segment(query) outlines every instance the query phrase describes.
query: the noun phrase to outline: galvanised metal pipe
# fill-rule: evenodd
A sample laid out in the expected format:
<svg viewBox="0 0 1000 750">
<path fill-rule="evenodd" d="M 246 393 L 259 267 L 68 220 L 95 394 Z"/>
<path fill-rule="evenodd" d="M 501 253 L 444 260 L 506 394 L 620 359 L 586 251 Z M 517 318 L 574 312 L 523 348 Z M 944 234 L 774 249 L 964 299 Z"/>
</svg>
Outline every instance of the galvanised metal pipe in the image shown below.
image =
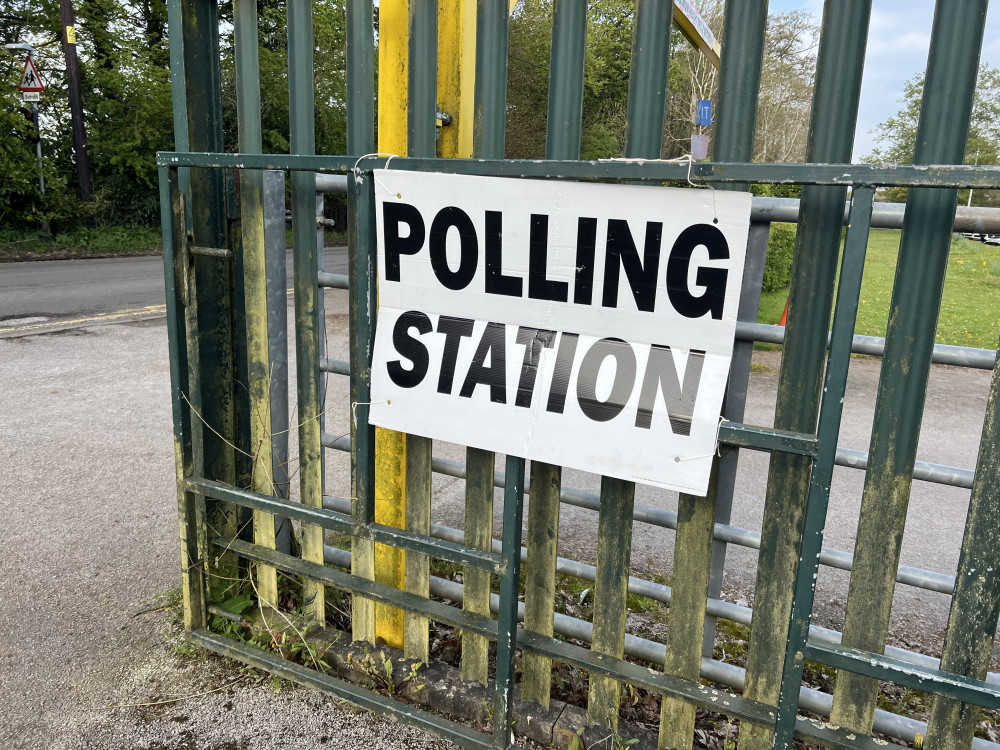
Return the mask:
<svg viewBox="0 0 1000 750">
<path fill-rule="evenodd" d="M 992 350 L 948 345 L 934 344 L 931 362 L 970 368 L 992 370 L 996 360 L 996 351 Z M 780 326 L 755 323 L 737 322 L 736 331 L 736 339 L 742 340 L 756 341 L 779 344 L 783 344 L 785 339 L 785 328 Z M 885 339 L 880 337 L 854 335 L 851 352 L 880 356 L 884 353 Z"/>
<path fill-rule="evenodd" d="M 751 208 L 751 222 L 775 222 L 798 223 L 800 199 L 753 196 Z M 953 231 L 976 233 L 1000 233 L 1000 208 L 958 206 Z M 905 204 L 897 203 L 876 203 L 873 210 L 872 228 L 902 229 Z M 325 193 L 347 193 L 347 175 L 317 174 L 317 191 Z M 849 211 L 849 203 L 845 201 L 844 222 L 846 223 Z"/>
<path fill-rule="evenodd" d="M 473 140 L 474 156 L 481 158 L 503 158 L 505 151 L 508 27 L 509 6 L 507 0 L 478 0 L 477 9 L 476 66 L 474 113 L 474 136 Z"/>
<path fill-rule="evenodd" d="M 940 593 L 952 594 L 956 577 L 901 564 L 897 569 L 896 582 Z M 717 522 L 714 527 L 714 537 L 718 540 L 760 550 L 761 532 Z M 676 529 L 677 513 L 639 504 L 635 504 L 633 517 L 635 521 L 670 529 Z M 571 488 L 561 488 L 560 500 L 568 505 L 598 512 L 600 505 L 599 494 Z M 820 559 L 821 564 L 838 569 L 851 570 L 854 556 L 849 552 L 823 547 Z M 432 458 L 432 468 L 435 473 L 462 479 L 466 477 L 465 464 L 440 458 Z M 339 436 L 323 434 L 323 447 L 349 452 L 351 448 L 350 436 Z M 495 472 L 495 487 L 505 487 L 505 476 L 503 472 Z M 838 465 L 850 466 L 846 461 L 842 465 L 838 459 Z M 530 489 L 530 480 L 525 487 L 526 491 Z"/>
<path fill-rule="evenodd" d="M 316 186 L 317 192 L 324 193 L 329 193 L 346 194 L 348 190 L 348 179 L 347 175 L 339 175 L 316 173 Z M 357 153 L 349 148 L 349 153 Z M 350 113 L 350 104 L 348 110 Z M 777 219 L 783 221 L 786 219 Z"/>
<path fill-rule="evenodd" d="M 634 16 L 626 131 L 626 156 L 632 158 L 658 158 L 661 154 L 665 116 L 665 98 L 668 80 L 672 3 L 665 3 L 658 0 L 637 0 Z"/>
<path fill-rule="evenodd" d="M 718 617 L 749 626 L 752 618 L 752 608 L 709 597 L 706 612 L 709 616 Z M 669 604 L 671 600 L 671 587 L 630 576 L 628 592 L 642 595 Z M 940 661 L 927 655 L 887 645 L 885 655 L 908 661 L 929 669 L 940 669 Z M 585 563 L 557 557 L 557 571 L 584 580 L 594 581 L 596 577 L 596 568 Z M 841 632 L 815 625 L 810 625 L 810 640 L 824 643 L 841 644 Z M 431 524 L 431 535 L 457 543 L 464 543 L 464 531 L 438 524 Z M 324 509 L 345 513 L 350 512 L 350 500 L 326 495 L 324 502 Z M 835 550 L 825 550 L 836 554 L 845 565 L 849 570 L 852 556 L 848 553 Z M 744 532 L 749 535 L 755 535 L 754 543 L 746 545 L 759 548 L 760 533 L 731 527 L 730 529 Z M 985 680 L 990 683 L 1000 685 L 1000 673 L 990 672 Z M 492 546 L 493 552 L 499 552 L 501 543 L 494 539 Z M 929 574 L 950 579 L 950 587 L 954 587 L 954 577 L 947 577 L 940 574 Z M 928 571 L 906 568 L 917 574 L 928 574 Z M 526 562 L 527 550 L 522 548 L 522 562 Z M 735 543 L 745 543 L 734 537 L 728 540 Z M 900 566 L 900 576 L 907 566 Z M 950 593 L 952 588 L 948 588 L 941 593 Z M 716 533 L 720 530 L 717 524 Z"/>
<path fill-rule="evenodd" d="M 546 151 L 546 159 L 579 159 L 582 123 L 585 51 L 587 28 L 587 4 L 578 0 L 555 0 L 553 10 L 552 43 L 550 62 Z"/>
<path fill-rule="evenodd" d="M 751 221 L 796 223 L 799 219 L 800 198 L 761 197 L 757 196 L 752 198 Z M 985 233 L 1000 233 L 1000 208 L 958 206 L 953 227 L 955 232 Z M 904 220 L 905 203 L 879 203 L 874 204 L 871 228 L 883 228 L 902 229 Z M 845 202 L 843 222 L 847 223 L 850 203 Z"/>
<path fill-rule="evenodd" d="M 899 560 L 953 226 L 957 195 L 955 189 L 914 189 L 909 192 L 888 323 L 862 503 L 844 626 L 844 644 L 878 653 L 884 645 L 887 637 L 895 580 L 891 573 Z M 952 3 L 939 1 L 936 6 L 914 155 L 914 164 L 959 164 L 964 159 L 984 28 L 987 0 Z M 868 731 L 877 701 L 878 681 L 843 670 L 838 673 L 833 721 L 854 730 Z"/>
<path fill-rule="evenodd" d="M 349 275 L 345 274 L 337 274 L 321 271 L 317 275 L 317 282 L 320 287 L 343 289 L 349 289 Z"/>
<path fill-rule="evenodd" d="M 912 742 L 918 733 L 926 736 L 927 724 L 879 709 L 876 713 L 874 731 Z M 742 691 L 745 686 L 745 670 L 737 666 L 704 657 L 701 663 L 701 677 Z M 662 664 L 666 655 L 665 645 L 627 633 L 625 639 L 625 655 L 651 663 Z M 591 623 L 559 613 L 554 614 L 554 629 L 557 634 L 590 643 L 593 627 Z M 802 709 L 822 715 L 829 715 L 832 705 L 832 696 L 814 689 L 802 687 L 799 696 L 799 705 Z M 463 584 L 433 576 L 430 580 L 430 594 L 458 603 L 463 601 Z M 327 545 L 325 549 L 325 563 L 350 570 L 352 552 Z M 977 738 L 973 741 L 973 750 L 997 750 L 1000 745 Z M 902 658 L 919 655 L 888 647 L 885 654 Z M 925 657 L 918 665 L 937 669 L 938 660 Z M 499 610 L 499 596 L 492 593 L 490 603 L 491 611 L 495 613 Z M 1000 675 L 991 672 L 986 679 L 992 684 L 1000 684 Z M 524 620 L 524 605 L 518 604 L 517 620 Z M 815 638 L 825 642 L 838 643 L 839 639 Z"/>
</svg>

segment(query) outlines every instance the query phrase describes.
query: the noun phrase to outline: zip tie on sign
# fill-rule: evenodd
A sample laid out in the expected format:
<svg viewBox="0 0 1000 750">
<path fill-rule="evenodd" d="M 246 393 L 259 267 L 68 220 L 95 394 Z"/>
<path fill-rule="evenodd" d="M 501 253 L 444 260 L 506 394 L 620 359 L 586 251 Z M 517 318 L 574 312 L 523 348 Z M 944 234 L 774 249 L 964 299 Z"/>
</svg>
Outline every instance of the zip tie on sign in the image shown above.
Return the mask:
<svg viewBox="0 0 1000 750">
<path fill-rule="evenodd" d="M 675 463 L 679 463 L 687 461 L 696 460 L 716 456 L 721 458 L 721 448 L 719 442 L 719 436 L 721 431 L 721 427 L 724 422 L 729 422 L 722 416 L 720 416 L 717 426 L 715 438 L 715 450 L 711 453 L 706 455 L 685 457 L 675 456 L 673 460 Z"/>
<path fill-rule="evenodd" d="M 351 407 L 353 424 L 356 429 L 357 426 L 357 419 L 356 410 L 359 405 L 369 405 L 382 404 L 391 405 L 390 400 L 382 400 L 384 401 L 364 402 L 352 402 Z"/>
<path fill-rule="evenodd" d="M 385 152 L 372 152 L 374 153 L 365 154 L 358 158 L 352 170 L 354 172 L 356 180 L 360 178 L 360 174 L 359 165 L 362 160 L 369 157 L 388 157 L 383 167 L 384 169 L 388 169 L 391 159 L 401 156 L 397 154 Z M 388 193 L 392 193 L 382 182 L 375 178 L 373 173 L 373 178 L 376 184 L 384 189 Z M 401 194 L 396 194 L 397 199 L 401 199 Z"/>
</svg>

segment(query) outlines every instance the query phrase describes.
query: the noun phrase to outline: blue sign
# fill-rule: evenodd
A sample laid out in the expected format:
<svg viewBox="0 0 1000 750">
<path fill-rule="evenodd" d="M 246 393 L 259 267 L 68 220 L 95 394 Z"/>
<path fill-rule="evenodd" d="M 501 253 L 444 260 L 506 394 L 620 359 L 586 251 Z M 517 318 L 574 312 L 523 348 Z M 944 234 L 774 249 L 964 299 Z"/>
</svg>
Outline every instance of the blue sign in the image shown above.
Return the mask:
<svg viewBox="0 0 1000 750">
<path fill-rule="evenodd" d="M 710 126 L 712 118 L 712 100 L 697 100 L 696 113 L 696 125 L 701 126 Z"/>
</svg>

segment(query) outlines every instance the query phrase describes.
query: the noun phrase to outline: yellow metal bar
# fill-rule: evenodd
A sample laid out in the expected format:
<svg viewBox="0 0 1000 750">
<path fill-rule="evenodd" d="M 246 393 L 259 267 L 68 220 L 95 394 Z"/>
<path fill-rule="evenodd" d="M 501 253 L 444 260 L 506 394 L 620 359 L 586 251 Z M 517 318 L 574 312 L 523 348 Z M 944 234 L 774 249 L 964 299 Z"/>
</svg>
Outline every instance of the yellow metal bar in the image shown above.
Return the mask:
<svg viewBox="0 0 1000 750">
<path fill-rule="evenodd" d="M 471 158 L 473 154 L 474 93 L 476 57 L 476 0 L 439 0 L 438 61 L 438 102 L 440 110 L 452 116 L 452 124 L 441 128 L 438 144 L 438 156 L 449 158 Z"/>
<path fill-rule="evenodd" d="M 409 0 L 382 0 L 379 7 L 378 150 L 382 153 L 407 155 L 408 51 Z M 375 516 L 378 523 L 403 528 L 405 524 L 406 435 L 392 430 L 376 428 L 376 501 Z M 376 582 L 404 589 L 405 551 L 377 543 L 375 551 Z M 376 604 L 376 637 L 391 646 L 402 649 L 404 644 L 404 620 L 402 611 L 388 605 Z"/>
</svg>

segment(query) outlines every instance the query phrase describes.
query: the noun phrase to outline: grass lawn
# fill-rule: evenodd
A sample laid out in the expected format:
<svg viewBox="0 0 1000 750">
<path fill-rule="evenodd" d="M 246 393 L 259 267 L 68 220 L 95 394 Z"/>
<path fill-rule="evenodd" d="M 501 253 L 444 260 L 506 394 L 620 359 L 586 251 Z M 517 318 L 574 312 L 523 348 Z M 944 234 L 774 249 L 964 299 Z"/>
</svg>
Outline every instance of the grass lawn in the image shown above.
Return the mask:
<svg viewBox="0 0 1000 750">
<path fill-rule="evenodd" d="M 1000 331 L 1000 249 L 953 235 L 937 335 L 937 343 L 995 349 Z M 856 332 L 863 335 L 884 336 L 891 297 L 901 231 L 888 229 L 872 229 L 866 257 Z M 784 308 L 787 290 L 762 295 L 759 316 L 759 322 L 777 324 Z"/>
<path fill-rule="evenodd" d="M 98 257 L 122 255 L 143 255 L 154 254 L 162 250 L 159 228 L 105 227 L 90 229 L 80 228 L 54 235 L 39 231 L 34 232 L 6 229 L 0 229 L 0 262 L 26 260 Z"/>
</svg>

